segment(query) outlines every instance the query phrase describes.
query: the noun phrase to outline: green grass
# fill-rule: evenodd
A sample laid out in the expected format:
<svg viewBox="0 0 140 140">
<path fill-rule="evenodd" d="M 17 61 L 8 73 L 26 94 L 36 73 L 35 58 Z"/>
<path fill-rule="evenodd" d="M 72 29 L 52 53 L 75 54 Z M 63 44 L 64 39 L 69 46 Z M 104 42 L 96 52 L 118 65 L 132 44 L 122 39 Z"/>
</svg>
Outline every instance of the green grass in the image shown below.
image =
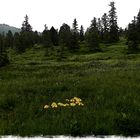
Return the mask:
<svg viewBox="0 0 140 140">
<path fill-rule="evenodd" d="M 93 135 L 119 135 L 132 136 L 140 134 L 140 78 L 140 53 L 128 53 L 127 48 L 124 44 L 124 42 L 120 42 L 117 44 L 107 45 L 101 44 L 102 52 L 94 53 L 90 53 L 82 48 L 80 52 L 72 54 L 65 51 L 65 57 L 61 60 L 57 59 L 58 55 L 46 55 L 45 49 L 40 46 L 36 46 L 22 54 L 16 54 L 13 50 L 9 50 L 10 65 L 0 68 L 0 135 L 17 135 L 24 136 L 47 135 L 78 135 L 82 136 Z M 51 109 L 45 110 L 43 108 L 45 104 L 53 102 L 63 102 L 67 98 L 71 98 L 75 96 L 79 97 L 83 100 L 84 106 L 78 106 L 71 108 L 70 107 L 66 108 Z"/>
</svg>

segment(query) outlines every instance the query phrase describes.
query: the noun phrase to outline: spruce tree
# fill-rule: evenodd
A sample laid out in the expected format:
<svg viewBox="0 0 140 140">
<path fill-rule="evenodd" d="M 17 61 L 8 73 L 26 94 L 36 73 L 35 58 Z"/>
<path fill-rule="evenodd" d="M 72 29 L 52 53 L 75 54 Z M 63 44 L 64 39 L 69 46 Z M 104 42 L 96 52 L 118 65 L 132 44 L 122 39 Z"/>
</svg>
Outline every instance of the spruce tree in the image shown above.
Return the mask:
<svg viewBox="0 0 140 140">
<path fill-rule="evenodd" d="M 7 56 L 5 42 L 5 38 L 4 34 L 0 34 L 0 67 L 6 65 L 8 62 L 9 64 L 8 54 Z"/>
<path fill-rule="evenodd" d="M 14 35 L 14 41 L 13 39 L 14 43 L 13 41 L 14 47 L 18 53 L 22 53 L 24 50 L 23 45 L 22 47 L 20 35 L 17 31 Z"/>
<path fill-rule="evenodd" d="M 12 49 L 13 45 L 13 35 L 11 31 L 9 30 L 7 34 L 6 35 L 5 41 L 5 45 L 8 49 L 9 48 L 11 47 Z"/>
<path fill-rule="evenodd" d="M 79 36 L 80 41 L 83 41 L 84 39 L 84 29 L 82 25 L 81 24 Z"/>
<path fill-rule="evenodd" d="M 30 25 L 28 20 L 29 20 L 28 16 L 26 14 L 25 19 L 26 20 L 24 20 L 21 28 L 20 37 L 20 41 L 22 48 L 21 50 L 24 52 L 26 48 L 33 46 L 34 43 L 33 38 L 33 33 L 31 25 Z"/>
<path fill-rule="evenodd" d="M 86 34 L 86 38 L 88 45 L 89 49 L 92 51 L 99 50 L 99 33 L 97 25 L 97 20 L 94 16 L 94 18 L 91 22 L 91 25 Z"/>
<path fill-rule="evenodd" d="M 103 39 L 103 29 L 102 22 L 100 18 L 98 18 L 97 25 L 98 30 L 99 34 L 99 38 L 101 42 Z"/>
<path fill-rule="evenodd" d="M 75 51 L 78 50 L 79 46 L 78 42 L 79 38 L 78 24 L 76 18 L 75 18 L 72 25 L 72 34 L 71 38 L 72 36 L 71 40 L 72 46 L 71 45 L 71 50 Z"/>
<path fill-rule="evenodd" d="M 21 32 L 32 32 L 32 28 L 30 24 L 29 23 L 29 18 L 26 14 L 25 19 L 22 24 L 21 30 L 23 31 Z"/>
<path fill-rule="evenodd" d="M 58 33 L 56 29 L 52 26 L 50 30 L 50 37 L 52 42 L 54 46 L 58 46 Z"/>
<path fill-rule="evenodd" d="M 117 22 L 117 18 L 116 11 L 115 2 L 110 2 L 109 6 L 111 7 L 110 11 L 109 12 L 109 39 L 110 43 L 117 42 L 119 40 L 118 27 Z"/>
<path fill-rule="evenodd" d="M 109 19 L 107 14 L 105 13 L 104 13 L 101 19 L 102 21 L 103 31 L 103 35 L 102 40 L 105 44 L 106 43 L 109 41 Z"/>
<path fill-rule="evenodd" d="M 34 32 L 33 33 L 33 41 L 34 43 L 32 44 L 37 44 L 41 43 L 41 38 L 38 32 L 36 31 Z"/>
<path fill-rule="evenodd" d="M 131 24 L 130 22 L 128 26 L 127 37 L 127 41 L 128 47 L 129 49 L 133 49 L 133 50 L 137 49 L 137 47 L 139 43 L 139 39 L 137 25 L 137 21 L 135 15 L 134 17 L 134 21 L 133 19 Z"/>
<path fill-rule="evenodd" d="M 137 34 L 138 38 L 137 38 L 139 45 L 140 43 L 140 9 L 137 15 L 137 19 L 136 17 L 137 21 L 136 26 L 137 30 Z"/>
<path fill-rule="evenodd" d="M 68 47 L 68 49 L 71 49 L 72 44 L 71 41 L 72 35 L 71 31 L 70 26 L 64 23 L 60 28 L 59 33 L 59 41 L 60 45 Z"/>
<path fill-rule="evenodd" d="M 42 33 L 42 43 L 44 47 L 48 48 L 52 47 L 52 43 L 50 34 L 50 30 L 49 32 L 47 25 L 46 27 L 46 23 L 44 26 L 44 31 Z"/>
</svg>

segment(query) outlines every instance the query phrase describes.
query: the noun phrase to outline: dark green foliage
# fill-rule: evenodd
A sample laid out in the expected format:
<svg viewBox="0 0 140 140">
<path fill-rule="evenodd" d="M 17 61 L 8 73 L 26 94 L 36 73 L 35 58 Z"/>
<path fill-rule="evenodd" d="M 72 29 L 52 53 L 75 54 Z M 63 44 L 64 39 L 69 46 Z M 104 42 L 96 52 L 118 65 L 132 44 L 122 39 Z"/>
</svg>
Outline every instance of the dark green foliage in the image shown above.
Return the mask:
<svg viewBox="0 0 140 140">
<path fill-rule="evenodd" d="M 94 17 L 95 18 L 91 21 L 91 25 L 89 29 L 87 30 L 86 35 L 86 40 L 88 44 L 88 48 L 89 47 L 91 51 L 98 50 L 99 48 L 99 31 L 98 30 L 96 18 Z"/>
<path fill-rule="evenodd" d="M 2 52 L 4 53 L 0 53 L 0 67 L 3 66 L 4 66 L 9 63 L 9 60 L 6 52 Z"/>
<path fill-rule="evenodd" d="M 50 37 L 52 42 L 54 46 L 58 46 L 58 33 L 56 29 L 52 26 L 50 30 Z"/>
<path fill-rule="evenodd" d="M 139 108 L 135 103 L 134 99 L 129 96 L 124 96 L 126 97 L 123 97 L 121 101 L 116 104 L 116 109 L 118 112 L 118 114 L 115 119 L 115 126 L 117 130 L 117 133 L 122 134 L 126 136 L 128 135 L 132 136 L 136 136 L 140 134 L 140 128 L 139 123 L 140 125 L 140 120 L 139 116 L 140 114 L 140 110 L 137 108 Z"/>
<path fill-rule="evenodd" d="M 71 48 L 69 48 L 73 51 L 77 51 L 79 48 L 79 44 L 78 43 L 79 37 L 78 24 L 76 19 L 74 19 L 72 26 L 72 31 L 71 44 Z"/>
<path fill-rule="evenodd" d="M 139 10 L 137 17 L 134 17 L 134 20 L 131 21 L 133 22 L 128 25 L 127 37 L 127 40 L 128 48 L 132 50 L 134 50 L 138 49 L 138 45 L 140 44 L 140 12 Z"/>
<path fill-rule="evenodd" d="M 28 17 L 26 14 L 25 18 L 25 22 L 24 20 L 21 28 L 21 32 L 19 33 L 15 33 L 14 38 L 14 46 L 19 53 L 25 52 L 26 48 L 28 48 L 34 45 L 35 42 L 34 41 L 35 37 L 34 39 L 34 34 L 32 30 L 32 28 L 28 21 Z"/>
<path fill-rule="evenodd" d="M 20 36 L 21 42 L 22 47 L 23 45 L 24 50 L 27 50 L 25 49 L 33 46 L 33 32 L 21 32 Z"/>
<path fill-rule="evenodd" d="M 29 19 L 27 15 L 26 14 L 25 19 L 22 24 L 21 31 L 24 32 L 32 32 L 32 28 L 28 21 Z"/>
<path fill-rule="evenodd" d="M 140 9 L 137 16 L 137 22 L 136 27 L 137 25 L 137 32 L 138 42 L 140 45 Z"/>
<path fill-rule="evenodd" d="M 50 32 L 45 24 L 44 28 L 45 27 L 44 31 L 42 33 L 42 43 L 45 48 L 50 48 L 52 46 L 52 42 L 50 34 Z"/>
<path fill-rule="evenodd" d="M 111 8 L 109 12 L 109 42 L 112 43 L 117 42 L 119 39 L 118 29 L 117 20 L 116 10 L 115 6 L 115 2 L 110 2 L 109 6 L 111 7 Z"/>
<path fill-rule="evenodd" d="M 20 53 L 24 51 L 24 49 L 22 49 L 21 40 L 20 39 L 20 35 L 17 31 L 14 35 L 14 47 L 18 53 Z"/>
<path fill-rule="evenodd" d="M 103 39 L 103 29 L 102 22 L 100 18 L 98 18 L 97 25 L 99 37 L 99 38 L 100 43 Z"/>
<path fill-rule="evenodd" d="M 11 47 L 12 49 L 13 45 L 13 35 L 11 31 L 9 30 L 7 34 L 6 35 L 5 41 L 5 45 L 8 49 L 9 48 Z"/>
<path fill-rule="evenodd" d="M 0 67 L 5 65 L 9 63 L 9 61 L 6 51 L 6 45 L 5 47 L 6 43 L 5 40 L 5 36 L 0 34 Z"/>
<path fill-rule="evenodd" d="M 105 12 L 104 14 L 101 19 L 102 19 L 102 27 L 103 25 L 102 34 L 102 40 L 104 43 L 108 43 L 109 41 L 109 21 L 108 16 Z"/>
<path fill-rule="evenodd" d="M 71 44 L 72 32 L 71 34 L 70 26 L 64 23 L 60 28 L 59 33 L 59 42 L 60 44 L 65 46 L 69 48 L 70 50 L 71 48 Z"/>
<path fill-rule="evenodd" d="M 32 28 L 28 21 L 29 19 L 27 15 L 25 17 L 25 22 L 24 20 L 21 28 L 20 37 L 19 36 L 20 41 L 19 42 L 21 43 L 19 48 L 18 49 L 18 50 L 21 49 L 19 52 L 23 52 L 27 49 L 26 48 L 32 47 L 30 46 L 33 46 L 34 42 L 33 39 L 33 35 Z"/>
<path fill-rule="evenodd" d="M 40 44 L 41 42 L 41 37 L 37 31 L 36 31 L 34 32 L 33 33 L 33 41 L 34 43 L 32 44 Z"/>
<path fill-rule="evenodd" d="M 79 36 L 80 41 L 84 41 L 84 29 L 82 25 L 81 25 L 80 29 Z"/>
</svg>

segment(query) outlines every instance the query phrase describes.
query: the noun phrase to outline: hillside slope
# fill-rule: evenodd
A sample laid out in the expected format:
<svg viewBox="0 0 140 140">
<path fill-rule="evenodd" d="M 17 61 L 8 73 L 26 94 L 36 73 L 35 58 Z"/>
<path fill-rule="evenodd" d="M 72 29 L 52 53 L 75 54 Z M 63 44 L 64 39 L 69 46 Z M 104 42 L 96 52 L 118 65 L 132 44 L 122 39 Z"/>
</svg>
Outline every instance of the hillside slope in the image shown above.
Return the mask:
<svg viewBox="0 0 140 140">
<path fill-rule="evenodd" d="M 6 24 L 0 24 L 0 33 L 4 33 L 4 34 L 8 33 L 8 32 L 10 29 L 13 34 L 16 32 L 20 32 L 20 29 L 12 26 L 10 26 Z"/>
<path fill-rule="evenodd" d="M 65 51 L 65 57 L 61 60 L 57 58 L 60 56 L 56 52 L 50 55 L 46 55 L 46 50 L 40 46 L 36 46 L 32 49 L 28 49 L 25 53 L 17 55 L 16 53 L 10 50 L 9 52 L 9 56 L 11 64 L 0 69 L 0 135 L 19 135 L 23 136 L 44 135 L 119 135 L 140 135 L 140 83 L 140 53 L 130 54 L 127 53 L 126 47 L 123 42 L 109 46 L 101 45 L 103 52 L 93 53 L 85 53 L 71 54 Z M 51 105 L 52 102 L 60 103 L 61 102 L 65 103 L 66 99 L 70 99 L 75 96 L 81 98 L 84 106 L 62 107 L 43 109 L 46 104 Z"/>
</svg>

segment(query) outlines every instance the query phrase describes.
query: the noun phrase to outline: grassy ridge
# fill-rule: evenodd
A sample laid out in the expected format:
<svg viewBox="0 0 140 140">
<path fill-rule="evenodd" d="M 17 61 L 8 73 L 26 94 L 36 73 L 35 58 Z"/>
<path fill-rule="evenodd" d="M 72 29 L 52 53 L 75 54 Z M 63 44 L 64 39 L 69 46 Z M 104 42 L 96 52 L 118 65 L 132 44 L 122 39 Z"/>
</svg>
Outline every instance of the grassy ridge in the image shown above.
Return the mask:
<svg viewBox="0 0 140 140">
<path fill-rule="evenodd" d="M 140 77 L 140 53 L 132 54 L 128 54 L 124 44 L 121 42 L 117 44 L 108 46 L 103 45 L 101 46 L 103 51 L 98 53 L 84 53 L 82 48 L 78 54 L 73 54 L 67 53 L 65 58 L 59 62 L 56 56 L 46 56 L 45 51 L 42 47 L 38 46 L 32 49 L 30 49 L 22 55 L 15 55 L 13 51 L 8 52 L 11 60 L 11 64 L 0 69 L 0 135 L 20 135 L 24 136 L 39 135 L 93 135 L 91 134 L 100 135 L 113 135 L 111 134 L 120 135 L 120 134 L 127 135 L 135 135 L 140 134 L 140 117 L 139 119 L 140 111 L 140 83 L 139 85 Z M 53 101 L 59 102 L 63 102 L 66 98 L 70 98 L 75 96 L 79 97 L 83 99 L 84 107 L 62 108 L 56 110 L 50 109 L 46 110 L 42 109 L 44 105 Z"/>
</svg>

